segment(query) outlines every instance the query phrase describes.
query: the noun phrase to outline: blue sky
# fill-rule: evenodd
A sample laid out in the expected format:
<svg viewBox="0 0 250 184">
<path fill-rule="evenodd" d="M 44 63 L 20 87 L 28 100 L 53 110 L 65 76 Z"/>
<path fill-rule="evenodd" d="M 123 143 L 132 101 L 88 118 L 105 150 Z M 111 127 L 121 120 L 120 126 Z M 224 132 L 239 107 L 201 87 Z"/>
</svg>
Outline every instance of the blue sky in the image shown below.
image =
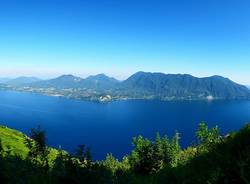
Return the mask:
<svg viewBox="0 0 250 184">
<path fill-rule="evenodd" d="M 69 73 L 85 77 L 90 74 L 104 73 L 122 79 L 137 71 L 146 71 L 170 73 L 187 73 L 197 76 L 223 75 L 243 84 L 250 84 L 250 1 L 246 0 L 112 0 L 21 0 L 0 0 L 0 77 L 13 77 L 21 75 L 36 76 L 46 78 Z"/>
</svg>

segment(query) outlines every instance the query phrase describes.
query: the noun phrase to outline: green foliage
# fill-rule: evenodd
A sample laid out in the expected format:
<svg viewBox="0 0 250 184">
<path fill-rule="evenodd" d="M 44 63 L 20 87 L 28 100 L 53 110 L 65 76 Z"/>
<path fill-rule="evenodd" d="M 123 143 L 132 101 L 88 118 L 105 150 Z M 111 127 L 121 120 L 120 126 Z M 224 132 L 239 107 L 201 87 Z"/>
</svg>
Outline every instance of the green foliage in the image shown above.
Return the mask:
<svg viewBox="0 0 250 184">
<path fill-rule="evenodd" d="M 194 183 L 199 184 L 207 183 L 208 184 L 221 183 L 246 184 L 250 182 L 250 177 L 249 173 L 250 169 L 250 124 L 242 129 L 238 133 L 234 133 L 224 138 L 219 142 L 210 146 L 208 151 L 202 152 L 195 154 L 195 148 L 188 148 L 190 149 L 187 153 L 191 155 L 190 159 L 185 162 L 177 167 L 173 169 L 165 169 L 161 171 L 157 178 L 157 183 L 161 183 L 163 180 L 168 181 L 173 181 L 171 183 L 177 184 L 181 183 L 192 184 Z M 193 150 L 195 155 L 194 157 Z"/>
<path fill-rule="evenodd" d="M 102 163 L 105 167 L 109 168 L 113 174 L 119 169 L 121 168 L 121 164 L 115 157 L 114 158 L 112 154 L 108 154 L 106 157 L 106 158 Z"/>
<path fill-rule="evenodd" d="M 180 140 L 179 134 L 177 131 L 171 140 L 169 140 L 165 135 L 162 139 L 159 133 L 157 133 L 155 140 L 156 141 L 151 141 L 148 139 L 144 138 L 141 136 L 138 137 L 133 139 L 134 150 L 132 152 L 130 158 L 130 163 L 131 165 L 137 173 L 146 174 L 154 173 L 160 170 L 163 166 L 173 167 L 177 166 L 180 152 L 181 150 L 179 143 L 179 138 Z"/>
<path fill-rule="evenodd" d="M 159 168 L 155 168 L 154 146 L 152 142 L 149 140 L 140 136 L 138 137 L 133 139 L 134 150 L 132 151 L 130 159 L 130 162 L 136 173 L 147 174 L 154 172 L 154 170 L 158 169 Z"/>
<path fill-rule="evenodd" d="M 205 122 L 201 122 L 199 125 L 198 129 L 196 133 L 196 135 L 198 139 L 199 147 L 198 145 L 199 151 L 207 151 L 211 148 L 216 144 L 220 142 L 221 141 L 219 132 L 219 128 L 217 126 L 213 128 L 209 129 Z"/>
<path fill-rule="evenodd" d="M 2 140 L 0 138 L 0 154 L 2 157 L 3 151 Z"/>
<path fill-rule="evenodd" d="M 20 132 L 16 131 L 17 130 L 10 129 L 4 126 L 0 126 L 0 136 L 2 144 L 2 147 L 5 152 L 7 151 L 10 152 L 11 155 L 17 155 L 23 158 L 25 158 L 27 155 L 29 150 L 28 149 L 25 144 L 25 142 L 26 136 Z"/>
<path fill-rule="evenodd" d="M 164 140 L 163 139 L 165 153 L 164 156 L 164 161 L 165 165 L 171 164 L 169 165 L 172 167 L 176 167 L 178 163 L 178 161 L 180 154 L 181 148 L 179 144 L 180 137 L 178 132 L 176 132 L 172 139 L 167 143 L 168 140 L 166 136 Z"/>
<path fill-rule="evenodd" d="M 120 170 L 124 171 L 128 171 L 130 170 L 130 166 L 129 159 L 126 155 L 122 160 L 123 161 L 120 161 L 117 159 L 111 154 L 107 154 L 106 158 L 105 160 L 100 162 L 100 164 L 106 167 L 107 168 L 114 174 L 117 172 L 121 171 Z"/>
<path fill-rule="evenodd" d="M 45 154 L 46 150 L 46 141 L 45 132 L 39 125 L 37 128 L 31 129 L 30 138 L 34 140 L 34 147 L 35 151 L 34 149 L 35 154 L 43 154 L 41 155 Z"/>
<path fill-rule="evenodd" d="M 79 159 L 81 163 L 88 165 L 90 165 L 92 162 L 92 158 L 91 153 L 89 148 L 85 148 L 85 145 L 79 145 L 76 150 L 75 157 Z"/>
<path fill-rule="evenodd" d="M 179 165 L 184 165 L 189 163 L 189 161 L 193 159 L 197 154 L 197 148 L 195 147 L 191 147 L 191 146 L 181 151 L 179 155 Z"/>
<path fill-rule="evenodd" d="M 164 183 L 183 184 L 194 184 L 232 183 L 239 184 L 244 183 L 248 184 L 250 181 L 250 125 L 248 125 L 238 132 L 232 133 L 225 137 L 220 137 L 218 127 L 209 129 L 205 123 L 201 123 L 196 133 L 198 140 L 198 145 L 188 147 L 182 150 L 179 144 L 180 137 L 177 131 L 172 138 L 168 138 L 166 135 L 162 137 L 158 132 L 154 141 L 150 140 L 141 136 L 134 138 L 133 141 L 134 148 L 128 156 L 126 156 L 120 161 L 109 153 L 104 161 L 92 161 L 90 151 L 81 145 L 76 149 L 76 153 L 73 156 L 62 150 L 57 150 L 46 146 L 46 139 L 45 132 L 40 128 L 31 130 L 31 139 L 16 131 L 4 127 L 0 127 L 0 179 L 1 183 L 14 184 L 19 183 L 42 184 L 58 183 L 63 184 L 79 184 L 83 183 L 92 184 L 158 184 Z M 26 149 L 18 149 L 24 151 L 24 153 L 14 154 L 19 144 Z M 28 146 L 25 145 L 25 138 Z"/>
<path fill-rule="evenodd" d="M 29 150 L 28 155 L 28 157 L 34 164 L 42 166 L 44 168 L 44 172 L 47 172 L 49 169 L 49 161 L 48 156 L 50 152 L 46 145 L 46 141 L 45 132 L 39 125 L 37 128 L 33 129 L 31 129 L 30 138 L 28 137 L 26 137 L 26 144 Z"/>
</svg>

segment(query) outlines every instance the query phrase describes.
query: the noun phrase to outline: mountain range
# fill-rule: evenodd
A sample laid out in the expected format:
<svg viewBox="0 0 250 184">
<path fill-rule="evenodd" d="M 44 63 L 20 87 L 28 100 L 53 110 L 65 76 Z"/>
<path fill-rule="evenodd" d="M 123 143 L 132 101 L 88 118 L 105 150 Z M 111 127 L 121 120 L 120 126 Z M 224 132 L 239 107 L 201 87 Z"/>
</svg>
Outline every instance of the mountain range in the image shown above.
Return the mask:
<svg viewBox="0 0 250 184">
<path fill-rule="evenodd" d="M 119 83 L 119 81 L 113 78 L 107 76 L 103 74 L 97 74 L 99 75 L 91 76 L 90 76 L 84 79 L 82 78 L 71 75 L 63 75 L 53 79 L 40 81 L 32 83 L 31 83 L 27 86 L 36 87 L 44 87 L 46 88 L 51 87 L 59 89 L 74 88 L 88 89 L 103 90 L 107 90 L 112 88 L 116 86 L 115 85 Z"/>
<path fill-rule="evenodd" d="M 15 86 L 24 85 L 34 83 L 40 81 L 41 81 L 41 79 L 34 77 L 28 77 L 22 76 L 14 79 L 6 78 L 0 78 L 0 83 L 2 83 Z"/>
<path fill-rule="evenodd" d="M 167 74 L 161 73 L 137 72 L 124 81 L 119 81 L 114 78 L 106 76 L 105 74 L 100 74 L 83 78 L 71 75 L 63 75 L 53 79 L 47 80 L 43 80 L 32 77 L 18 77 L 20 78 L 4 81 L 0 80 L 0 83 L 4 83 L 16 90 L 31 91 L 52 94 L 59 94 L 63 96 L 68 96 L 83 99 L 89 98 L 94 99 L 98 99 L 103 96 L 108 96 L 114 99 L 128 98 L 131 99 L 150 99 L 173 100 L 179 100 L 218 99 L 250 99 L 250 90 L 245 86 L 236 83 L 227 78 L 220 76 L 215 76 L 200 78 L 185 74 Z"/>
<path fill-rule="evenodd" d="M 0 78 L 0 83 L 5 83 L 10 80 L 12 79 L 8 78 Z"/>
</svg>

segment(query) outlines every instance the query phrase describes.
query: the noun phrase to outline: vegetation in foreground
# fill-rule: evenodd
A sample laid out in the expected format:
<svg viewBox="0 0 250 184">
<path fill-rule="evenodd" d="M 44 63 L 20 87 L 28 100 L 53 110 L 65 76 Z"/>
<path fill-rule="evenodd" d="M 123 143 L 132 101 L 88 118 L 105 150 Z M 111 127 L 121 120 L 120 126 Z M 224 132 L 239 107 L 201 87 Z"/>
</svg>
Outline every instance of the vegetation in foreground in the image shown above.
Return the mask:
<svg viewBox="0 0 250 184">
<path fill-rule="evenodd" d="M 134 184 L 138 183 L 149 184 L 163 183 L 178 184 L 196 184 L 231 183 L 239 184 L 243 183 L 250 184 L 250 124 L 246 125 L 240 131 L 231 133 L 225 136 L 220 136 L 218 127 L 209 129 L 205 123 L 200 123 L 196 133 L 197 140 L 195 145 L 190 146 L 186 149 L 182 149 L 179 144 L 180 138 L 178 132 L 171 138 L 157 134 L 155 140 L 150 140 L 141 136 L 133 138 L 133 143 L 134 147 L 130 154 L 125 156 L 120 162 L 109 153 L 104 161 L 93 161 L 89 149 L 82 145 L 77 148 L 75 154 L 70 154 L 62 150 L 57 150 L 46 146 L 46 140 L 45 131 L 40 128 L 32 129 L 29 138 L 18 131 L 4 127 L 0 127 L 0 179 L 1 183 L 15 183 L 45 184 L 54 183 L 77 184 L 83 183 L 104 184 Z"/>
</svg>

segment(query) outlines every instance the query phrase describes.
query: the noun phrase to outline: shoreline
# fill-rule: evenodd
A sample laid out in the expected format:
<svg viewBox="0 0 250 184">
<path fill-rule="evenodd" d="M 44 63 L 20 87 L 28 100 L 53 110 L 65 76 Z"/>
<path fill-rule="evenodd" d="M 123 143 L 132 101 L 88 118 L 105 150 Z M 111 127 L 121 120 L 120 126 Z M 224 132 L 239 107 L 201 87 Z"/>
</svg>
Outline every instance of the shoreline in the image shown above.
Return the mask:
<svg viewBox="0 0 250 184">
<path fill-rule="evenodd" d="M 235 100 L 245 100 L 250 101 L 250 98 L 233 98 L 229 99 L 223 98 L 214 98 L 210 99 L 206 98 L 202 98 L 198 99 L 199 98 L 188 99 L 182 98 L 170 99 L 152 98 L 146 98 L 126 97 L 116 98 L 116 97 L 106 100 L 101 100 L 96 97 L 83 98 L 71 97 L 65 95 L 59 94 L 50 94 L 39 92 L 27 91 L 23 90 L 7 89 L 0 89 L 0 91 L 8 91 L 13 92 L 26 93 L 44 96 L 50 97 L 54 97 L 72 100 L 82 101 L 99 103 L 101 104 L 105 104 L 117 101 L 125 101 L 134 100 L 139 101 L 143 100 L 148 101 L 153 101 L 172 102 L 184 102 L 191 101 L 189 102 L 196 101 L 211 102 L 216 101 Z"/>
</svg>

